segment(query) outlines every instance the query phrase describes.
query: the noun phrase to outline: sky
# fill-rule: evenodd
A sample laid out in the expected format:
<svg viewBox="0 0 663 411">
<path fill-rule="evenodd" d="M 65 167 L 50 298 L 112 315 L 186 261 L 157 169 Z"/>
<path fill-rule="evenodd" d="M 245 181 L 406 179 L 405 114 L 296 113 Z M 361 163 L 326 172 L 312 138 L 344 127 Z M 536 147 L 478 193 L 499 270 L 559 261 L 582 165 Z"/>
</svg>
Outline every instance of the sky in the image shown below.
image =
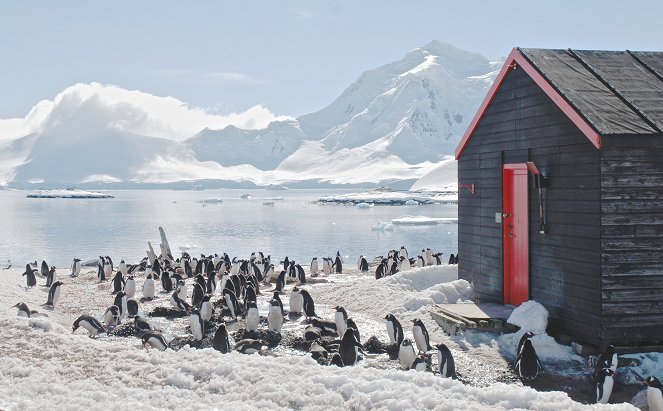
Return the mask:
<svg viewBox="0 0 663 411">
<path fill-rule="evenodd" d="M 513 46 L 551 48 L 661 50 L 663 42 L 663 1 L 647 0 L 637 2 L 565 0 L 541 2 L 531 0 L 479 1 L 421 1 L 411 2 L 387 0 L 347 1 L 281 0 L 259 1 L 121 1 L 117 2 L 51 1 L 12 2 L 4 0 L 0 5 L 0 118 L 24 117 L 39 100 L 50 99 L 72 84 L 98 82 L 162 96 L 173 96 L 189 105 L 217 114 L 240 112 L 259 104 L 278 115 L 297 116 L 319 110 L 329 104 L 363 72 L 400 59 L 409 51 L 436 39 L 493 59 L 507 55 Z"/>
</svg>

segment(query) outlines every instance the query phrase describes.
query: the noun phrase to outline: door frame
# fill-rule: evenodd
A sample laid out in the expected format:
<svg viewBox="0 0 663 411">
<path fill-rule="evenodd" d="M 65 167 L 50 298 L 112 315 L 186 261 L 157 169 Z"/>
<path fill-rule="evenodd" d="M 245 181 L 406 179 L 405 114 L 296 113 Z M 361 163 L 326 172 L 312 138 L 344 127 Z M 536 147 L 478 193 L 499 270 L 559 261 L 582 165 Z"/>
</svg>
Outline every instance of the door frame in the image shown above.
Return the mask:
<svg viewBox="0 0 663 411">
<path fill-rule="evenodd" d="M 504 300 L 505 304 L 519 305 L 529 299 L 529 216 L 528 163 L 523 163 L 503 164 L 502 211 L 503 268 Z M 520 212 L 514 213 L 514 207 Z M 513 238 L 519 239 L 516 243 Z M 515 219 L 513 214 L 518 214 Z"/>
</svg>

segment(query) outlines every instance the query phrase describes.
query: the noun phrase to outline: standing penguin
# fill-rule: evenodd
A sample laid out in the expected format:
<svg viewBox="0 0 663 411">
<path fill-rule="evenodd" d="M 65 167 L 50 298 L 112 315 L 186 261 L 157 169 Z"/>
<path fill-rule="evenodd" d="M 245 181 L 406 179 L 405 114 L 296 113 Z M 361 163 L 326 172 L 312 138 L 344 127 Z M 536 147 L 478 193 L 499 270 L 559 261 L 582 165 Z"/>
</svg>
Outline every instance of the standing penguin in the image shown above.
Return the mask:
<svg viewBox="0 0 663 411">
<path fill-rule="evenodd" d="M 153 330 L 153 326 L 146 320 L 137 315 L 135 315 L 134 317 L 133 315 L 134 321 L 134 327 L 139 330 L 144 332 L 145 331 L 149 331 Z"/>
<path fill-rule="evenodd" d="M 438 370 L 442 377 L 456 379 L 457 377 L 455 369 L 455 362 L 453 357 L 448 347 L 445 344 L 441 343 L 436 345 L 438 357 Z"/>
<path fill-rule="evenodd" d="M 263 283 L 267 285 L 271 283 L 271 280 L 275 273 L 274 266 L 273 264 L 269 264 L 266 268 L 264 274 Z"/>
<path fill-rule="evenodd" d="M 522 349 L 523 346 L 526 340 L 535 336 L 535 335 L 532 331 L 527 331 L 521 336 L 516 352 L 516 357 L 521 353 Z M 515 360 L 514 362 L 514 368 L 515 366 Z"/>
<path fill-rule="evenodd" d="M 429 341 L 429 335 L 425 326 L 421 319 L 416 319 L 412 320 L 413 324 L 413 332 L 414 338 L 417 348 L 421 352 L 426 352 L 432 350 Z"/>
<path fill-rule="evenodd" d="M 71 273 L 70 276 L 72 277 L 76 277 L 80 274 L 81 268 L 81 260 L 77 258 L 74 258 L 73 261 L 71 269 Z"/>
<path fill-rule="evenodd" d="M 95 318 L 89 315 L 82 315 L 77 318 L 73 324 L 72 329 L 72 333 L 76 331 L 80 326 L 88 331 L 90 338 L 106 331 L 106 330 L 100 322 Z"/>
<path fill-rule="evenodd" d="M 200 304 L 200 311 L 203 321 L 208 322 L 210 321 L 214 313 L 214 309 L 212 304 L 210 300 L 211 299 L 211 295 L 210 294 L 206 294 L 203 298 Z"/>
<path fill-rule="evenodd" d="M 409 260 L 403 256 L 400 257 L 400 262 L 399 271 L 407 271 L 411 268 Z"/>
<path fill-rule="evenodd" d="M 342 336 L 339 348 L 339 352 L 344 365 L 349 366 L 355 365 L 357 361 L 359 349 L 362 348 L 361 344 L 357 341 L 354 332 L 347 332 Z M 352 331 L 350 328 L 348 331 Z"/>
<path fill-rule="evenodd" d="M 197 282 L 196 281 L 193 285 L 193 289 L 191 301 L 191 305 L 195 307 L 199 305 L 202 301 L 203 298 L 205 294 L 205 289 Z"/>
<path fill-rule="evenodd" d="M 204 323 L 198 309 L 194 309 L 191 314 L 189 320 L 191 331 L 193 336 L 196 341 L 201 341 L 204 336 Z"/>
<path fill-rule="evenodd" d="M 530 339 L 526 339 L 516 360 L 514 368 L 520 377 L 526 380 L 532 380 L 536 378 L 541 370 L 542 366 Z"/>
<path fill-rule="evenodd" d="M 338 336 L 342 338 L 348 326 L 347 323 L 348 316 L 346 310 L 341 306 L 336 306 L 335 309 L 336 310 L 335 315 L 336 333 L 337 331 Z"/>
<path fill-rule="evenodd" d="M 272 299 L 277 301 L 281 309 L 282 314 L 284 314 L 285 316 L 285 312 L 283 308 L 283 304 L 278 292 L 276 291 L 274 291 Z"/>
<path fill-rule="evenodd" d="M 118 269 L 122 274 L 122 275 L 126 277 L 129 273 L 128 272 L 128 268 L 126 264 L 125 260 L 122 259 L 120 262 Z"/>
<path fill-rule="evenodd" d="M 102 282 L 106 280 L 104 268 L 104 259 L 101 255 L 97 264 L 97 276 L 99 280 L 99 282 Z"/>
<path fill-rule="evenodd" d="M 103 316 L 103 322 L 108 326 L 115 326 L 119 324 L 121 320 L 119 307 L 113 305 L 108 307 Z"/>
<path fill-rule="evenodd" d="M 406 259 L 410 259 L 409 258 L 408 252 L 405 246 L 401 246 L 400 250 L 399 251 L 399 255 L 406 258 Z"/>
<path fill-rule="evenodd" d="M 387 331 L 390 340 L 390 344 L 392 345 L 396 344 L 400 346 L 404 338 L 403 330 L 400 323 L 393 314 L 389 314 L 385 316 Z"/>
<path fill-rule="evenodd" d="M 275 288 L 276 291 L 282 294 L 285 287 L 287 271 L 286 270 L 282 270 L 278 277 L 276 281 Z"/>
<path fill-rule="evenodd" d="M 418 356 L 417 356 L 412 364 L 411 368 L 410 369 L 420 372 L 425 372 L 427 369 L 427 361 L 424 357 Z"/>
<path fill-rule="evenodd" d="M 597 376 L 595 383 L 596 403 L 601 403 L 605 404 L 608 403 L 614 384 L 614 371 L 609 368 L 604 368 Z"/>
<path fill-rule="evenodd" d="M 311 262 L 310 265 L 310 273 L 312 277 L 317 277 L 318 275 L 319 269 L 317 257 L 313 257 Z"/>
<path fill-rule="evenodd" d="M 333 266 L 334 269 L 337 274 L 341 274 L 342 272 L 342 261 L 339 250 L 337 252 L 336 257 Z"/>
<path fill-rule="evenodd" d="M 34 287 L 36 284 L 36 278 L 33 270 L 30 264 L 26 264 L 26 268 L 22 276 L 26 276 L 27 278 L 27 287 Z"/>
<path fill-rule="evenodd" d="M 120 311 L 121 318 L 126 318 L 128 314 L 127 302 L 127 298 L 125 293 L 121 290 L 115 297 L 114 301 L 114 305 L 118 307 Z"/>
<path fill-rule="evenodd" d="M 155 295 L 155 282 L 153 278 L 152 279 L 152 274 L 148 274 L 148 275 L 144 282 L 142 286 L 142 290 L 143 298 L 150 300 L 154 299 Z"/>
<path fill-rule="evenodd" d="M 230 345 L 228 335 L 225 324 L 220 324 L 215 332 L 213 339 L 212 346 L 215 350 L 219 351 L 224 354 L 230 352 Z"/>
<path fill-rule="evenodd" d="M 161 282 L 163 291 L 170 293 L 173 289 L 173 284 L 168 271 L 163 271 L 161 278 Z"/>
<path fill-rule="evenodd" d="M 112 279 L 111 284 L 113 288 L 112 293 L 112 294 L 116 294 L 124 289 L 125 283 L 122 273 L 118 270 Z"/>
<path fill-rule="evenodd" d="M 298 264 L 295 264 L 296 275 L 297 281 L 301 284 L 305 284 L 307 283 L 306 279 L 305 272 L 302 266 Z"/>
<path fill-rule="evenodd" d="M 326 276 L 330 275 L 332 271 L 332 265 L 331 258 L 325 257 L 323 259 L 323 274 Z"/>
<path fill-rule="evenodd" d="M 289 297 L 289 313 L 294 314 L 302 314 L 303 308 L 304 300 L 299 288 L 295 286 L 291 291 Z"/>
<path fill-rule="evenodd" d="M 400 345 L 398 354 L 398 358 L 401 364 L 402 368 L 406 370 L 410 369 L 412 365 L 417 357 L 413 345 L 409 339 L 404 339 Z"/>
<path fill-rule="evenodd" d="M 48 298 L 47 301 L 46 306 L 50 306 L 54 308 L 56 304 L 59 299 L 61 287 L 64 283 L 60 282 L 61 281 L 58 281 L 54 282 L 49 290 Z"/>
<path fill-rule="evenodd" d="M 248 303 L 248 308 L 245 320 L 245 327 L 246 331 L 251 332 L 257 332 L 260 319 L 259 312 L 257 307 L 256 302 L 252 301 Z"/>
<path fill-rule="evenodd" d="M 239 314 L 241 313 L 240 309 L 240 305 L 238 299 L 233 291 L 228 289 L 224 289 L 223 293 L 225 304 L 228 308 L 230 310 L 230 314 L 233 319 L 236 319 Z"/>
<path fill-rule="evenodd" d="M 616 370 L 618 362 L 618 356 L 615 350 L 613 345 L 608 345 L 603 353 L 599 357 L 596 364 L 595 370 L 595 374 L 598 378 L 598 374 L 601 373 L 602 369 L 607 368 L 611 369 L 614 373 Z"/>
<path fill-rule="evenodd" d="M 647 396 L 649 411 L 663 411 L 663 397 L 662 393 L 663 387 L 660 381 L 654 376 L 650 376 L 647 380 L 643 381 L 643 384 L 647 386 Z"/>
<path fill-rule="evenodd" d="M 369 265 L 367 260 L 362 254 L 359 258 L 358 263 L 358 268 L 362 273 L 364 272 L 368 272 L 369 270 Z"/>
<path fill-rule="evenodd" d="M 171 295 L 170 300 L 171 305 L 176 309 L 180 311 L 190 311 L 191 307 L 188 303 L 180 298 L 176 289 Z"/>
<path fill-rule="evenodd" d="M 280 334 L 283 323 L 283 316 L 280 305 L 279 305 L 278 301 L 272 299 L 270 302 L 270 306 L 268 314 L 268 330 L 278 333 Z"/>
<path fill-rule="evenodd" d="M 40 274 L 42 278 L 46 278 L 47 277 L 50 270 L 49 271 L 49 267 L 45 260 L 42 260 L 42 262 L 40 268 Z"/>
<path fill-rule="evenodd" d="M 135 294 L 136 286 L 133 276 L 128 276 L 125 282 L 124 288 L 124 292 L 127 296 L 129 298 L 133 298 Z"/>
<path fill-rule="evenodd" d="M 49 287 L 52 285 L 56 278 L 56 268 L 55 266 L 51 266 L 47 274 L 46 281 L 45 287 Z"/>
<path fill-rule="evenodd" d="M 302 289 L 300 292 L 303 298 L 303 308 L 305 315 L 309 318 L 314 317 L 318 317 L 318 316 L 315 311 L 314 301 L 309 292 L 308 291 Z"/>
<path fill-rule="evenodd" d="M 352 318 L 348 318 L 346 324 L 347 324 L 346 331 L 349 329 L 352 329 L 356 339 L 359 342 L 361 342 L 360 336 L 360 332 L 356 324 Z"/>
</svg>

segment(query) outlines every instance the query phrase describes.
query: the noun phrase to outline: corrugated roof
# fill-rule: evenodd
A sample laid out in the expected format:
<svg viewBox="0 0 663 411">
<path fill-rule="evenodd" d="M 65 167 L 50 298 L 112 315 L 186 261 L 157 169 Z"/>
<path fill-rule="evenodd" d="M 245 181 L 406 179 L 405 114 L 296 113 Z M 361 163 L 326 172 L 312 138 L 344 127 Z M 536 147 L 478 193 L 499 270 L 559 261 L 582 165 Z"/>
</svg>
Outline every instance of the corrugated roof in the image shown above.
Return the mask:
<svg viewBox="0 0 663 411">
<path fill-rule="evenodd" d="M 626 51 L 595 51 L 532 49 L 519 49 L 523 54 L 541 73 L 579 112 L 602 135 L 627 134 L 659 134 L 663 128 L 663 81 L 653 73 L 643 63 Z M 663 53 L 650 52 L 644 57 L 663 67 Z"/>
</svg>

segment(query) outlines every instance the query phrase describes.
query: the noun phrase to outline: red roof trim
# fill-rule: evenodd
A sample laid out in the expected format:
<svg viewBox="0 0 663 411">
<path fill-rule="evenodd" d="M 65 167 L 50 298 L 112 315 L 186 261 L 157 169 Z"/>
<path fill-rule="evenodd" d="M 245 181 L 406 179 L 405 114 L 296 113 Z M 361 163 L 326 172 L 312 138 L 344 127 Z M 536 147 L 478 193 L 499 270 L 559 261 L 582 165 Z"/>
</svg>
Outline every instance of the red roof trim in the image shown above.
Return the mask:
<svg viewBox="0 0 663 411">
<path fill-rule="evenodd" d="M 520 52 L 517 48 L 514 48 L 508 56 L 504 65 L 497 76 L 480 107 L 462 138 L 455 151 L 455 158 L 459 158 L 468 142 L 493 99 L 496 93 L 505 79 L 510 70 L 522 68 L 528 75 L 552 100 L 579 129 L 590 141 L 597 148 L 601 149 L 601 140 L 600 136 L 594 129 L 570 104 L 538 71 Z"/>
</svg>

